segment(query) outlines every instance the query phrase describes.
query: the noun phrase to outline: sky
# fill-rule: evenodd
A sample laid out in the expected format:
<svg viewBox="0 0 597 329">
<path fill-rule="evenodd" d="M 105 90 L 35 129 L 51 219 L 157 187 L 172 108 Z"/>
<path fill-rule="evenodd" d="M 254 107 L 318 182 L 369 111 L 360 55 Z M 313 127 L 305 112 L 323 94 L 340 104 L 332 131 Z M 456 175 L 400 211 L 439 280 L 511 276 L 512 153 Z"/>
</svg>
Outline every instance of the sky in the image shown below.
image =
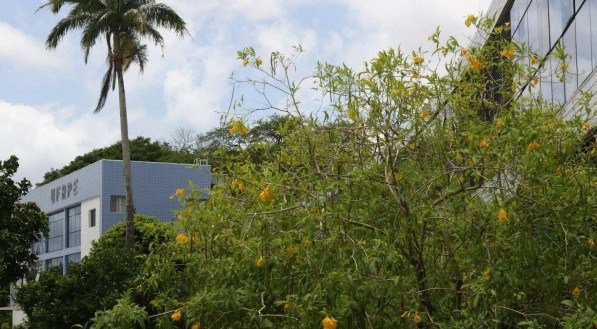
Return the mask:
<svg viewBox="0 0 597 329">
<path fill-rule="evenodd" d="M 268 58 L 272 51 L 290 52 L 293 46 L 300 44 L 305 50 L 298 64 L 304 74 L 313 73 L 317 61 L 359 68 L 380 50 L 399 47 L 406 51 L 416 50 L 427 42 L 427 37 L 440 25 L 443 37 L 454 36 L 465 43 L 474 32 L 463 25 L 467 14 L 478 14 L 489 8 L 490 0 L 160 0 L 174 8 L 187 23 L 190 35 L 182 39 L 164 30 L 165 45 L 163 49 L 150 45 L 149 63 L 142 75 L 135 67 L 125 74 L 130 137 L 143 136 L 157 140 L 170 141 L 174 132 L 181 127 L 202 133 L 218 125 L 221 113 L 227 109 L 232 92 L 230 76 L 244 77 L 251 74 L 237 58 L 236 51 L 251 45 L 261 57 Z M 44 0 L 0 0 L 0 161 L 14 154 L 21 159 L 17 179 L 25 177 L 34 183 L 40 181 L 46 171 L 66 165 L 77 156 L 118 141 L 120 137 L 117 93 L 112 93 L 102 113 L 93 114 L 105 65 L 106 48 L 102 46 L 94 48 L 88 63 L 84 63 L 79 43 L 80 31 L 71 32 L 55 50 L 46 50 L 44 42 L 50 30 L 65 13 L 54 15 L 46 10 L 36 11 Z"/>
</svg>

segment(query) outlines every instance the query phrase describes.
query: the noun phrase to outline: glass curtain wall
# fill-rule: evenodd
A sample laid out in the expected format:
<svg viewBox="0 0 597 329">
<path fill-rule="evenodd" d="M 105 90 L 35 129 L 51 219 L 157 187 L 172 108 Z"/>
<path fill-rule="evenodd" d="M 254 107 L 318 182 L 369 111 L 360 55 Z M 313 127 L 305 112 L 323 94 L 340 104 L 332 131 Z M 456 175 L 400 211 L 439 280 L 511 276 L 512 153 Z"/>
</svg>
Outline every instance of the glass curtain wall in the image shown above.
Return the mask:
<svg viewBox="0 0 597 329">
<path fill-rule="evenodd" d="M 567 60 L 567 74 L 561 79 L 549 73 L 559 69 L 560 62 L 552 59 L 545 62 L 538 75 L 540 79 L 538 85 L 529 84 L 532 93 L 539 93 L 547 100 L 559 103 L 564 103 L 572 98 L 597 65 L 597 0 L 516 0 L 510 12 L 513 39 L 526 45 L 541 59 L 545 58 L 557 43 L 561 42 L 569 56 Z"/>
<path fill-rule="evenodd" d="M 61 212 L 48 216 L 49 220 L 49 225 L 48 246 L 47 251 L 50 252 L 63 249 L 64 247 L 63 243 L 65 214 L 63 210 Z"/>
<path fill-rule="evenodd" d="M 67 210 L 68 214 L 68 221 L 67 225 L 68 231 L 68 240 L 67 238 L 68 247 L 72 247 L 79 246 L 81 241 L 81 206 L 70 208 Z"/>
</svg>

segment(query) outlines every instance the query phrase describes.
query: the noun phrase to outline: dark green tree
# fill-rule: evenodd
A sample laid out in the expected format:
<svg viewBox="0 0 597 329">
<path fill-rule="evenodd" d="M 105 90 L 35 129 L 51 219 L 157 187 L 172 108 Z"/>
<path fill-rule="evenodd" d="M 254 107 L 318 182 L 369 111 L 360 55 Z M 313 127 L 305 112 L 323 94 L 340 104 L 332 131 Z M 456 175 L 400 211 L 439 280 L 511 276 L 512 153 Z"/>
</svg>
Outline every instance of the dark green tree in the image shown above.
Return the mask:
<svg viewBox="0 0 597 329">
<path fill-rule="evenodd" d="M 12 179 L 18 168 L 18 160 L 17 156 L 11 156 L 7 161 L 0 161 L 0 286 L 4 287 L 21 278 L 27 273 L 31 264 L 36 260 L 36 256 L 32 254 L 31 249 L 32 244 L 41 240 L 48 230 L 48 218 L 34 203 L 19 203 L 20 198 L 32 187 L 28 180 L 24 179 L 17 183 Z"/>
<path fill-rule="evenodd" d="M 165 142 L 153 141 L 149 138 L 140 136 L 130 141 L 131 160 L 136 161 L 161 162 L 184 163 L 193 163 L 195 156 L 187 151 L 177 151 L 169 144 Z M 44 174 L 44 179 L 38 186 L 43 185 L 66 175 L 102 159 L 122 160 L 122 146 L 119 141 L 109 146 L 93 150 L 85 154 L 78 156 L 67 165 L 59 169 L 52 169 Z"/>
<path fill-rule="evenodd" d="M 72 30 L 82 30 L 81 43 L 86 63 L 92 48 L 97 44 L 105 42 L 108 50 L 107 59 L 108 68 L 102 80 L 100 96 L 94 113 L 101 111 L 105 104 L 110 88 L 114 89 L 118 81 L 122 153 L 124 164 L 124 178 L 125 184 L 127 235 L 126 244 L 127 248 L 134 248 L 134 224 L 133 215 L 134 211 L 127 114 L 125 90 L 123 74 L 133 63 L 138 64 L 142 72 L 147 61 L 147 47 L 142 40 L 151 40 L 155 45 L 164 46 L 163 38 L 157 28 L 164 28 L 172 30 L 181 36 L 187 33 L 185 21 L 168 6 L 152 0 L 50 0 L 41 8 L 49 8 L 52 13 L 57 14 L 65 5 L 71 7 L 68 15 L 57 23 L 48 36 L 46 43 L 48 48 L 54 49 L 66 34 Z"/>
<path fill-rule="evenodd" d="M 162 223 L 152 217 L 135 215 L 137 239 L 134 250 L 124 248 L 126 222 L 122 222 L 115 225 L 94 244 L 90 254 L 79 263 L 69 268 L 69 274 L 64 276 L 58 271 L 46 271 L 41 273 L 37 281 L 32 278 L 28 283 L 17 290 L 16 299 L 28 316 L 28 326 L 32 328 L 69 328 L 76 324 L 84 324 L 92 318 L 97 310 L 108 309 L 112 308 L 123 293 L 134 286 L 133 282 L 142 267 L 145 255 L 149 253 L 153 246 L 162 244 L 167 240 L 168 224 Z"/>
</svg>

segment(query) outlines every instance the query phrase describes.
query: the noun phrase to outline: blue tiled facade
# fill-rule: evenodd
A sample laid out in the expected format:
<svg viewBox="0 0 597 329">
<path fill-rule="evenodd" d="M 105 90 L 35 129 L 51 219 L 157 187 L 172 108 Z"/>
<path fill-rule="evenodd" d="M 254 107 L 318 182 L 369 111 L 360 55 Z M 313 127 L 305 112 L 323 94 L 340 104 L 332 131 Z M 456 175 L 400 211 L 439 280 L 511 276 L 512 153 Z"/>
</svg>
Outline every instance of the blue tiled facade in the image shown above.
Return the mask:
<svg viewBox="0 0 597 329">
<path fill-rule="evenodd" d="M 211 166 L 192 167 L 191 165 L 164 163 L 142 162 L 132 161 L 133 197 L 136 213 L 153 216 L 163 221 L 171 219 L 178 204 L 176 200 L 170 200 L 169 196 L 173 195 L 177 188 L 185 187 L 191 182 L 200 190 L 205 191 L 205 198 L 207 198 L 207 191 L 211 185 Z M 124 214 L 110 213 L 110 196 L 124 196 L 123 161 L 103 160 L 101 196 L 102 212 L 102 234 L 114 224 L 124 219 Z"/>
<path fill-rule="evenodd" d="M 76 262 L 89 251 L 92 240 L 97 238 L 108 230 L 114 224 L 124 220 L 125 213 L 113 212 L 111 207 L 112 197 L 121 197 L 125 196 L 123 173 L 123 162 L 116 160 L 101 160 L 33 190 L 23 197 L 22 202 L 35 202 L 50 218 L 59 219 L 53 225 L 48 241 L 34 246 L 34 251 L 38 249 L 39 269 L 46 269 L 59 263 L 66 274 L 69 261 Z M 185 187 L 192 183 L 207 196 L 212 181 L 211 170 L 209 165 L 195 166 L 184 164 L 145 162 L 132 161 L 133 196 L 136 213 L 157 217 L 161 222 L 173 219 L 173 211 L 178 208 L 178 202 L 169 198 L 178 188 Z M 97 215 L 96 224 L 91 225 L 91 210 Z M 49 251 L 55 249 L 58 241 L 62 241 L 59 250 Z M 50 239 L 54 247 L 50 248 Z M 77 224 L 80 231 L 76 232 Z"/>
</svg>

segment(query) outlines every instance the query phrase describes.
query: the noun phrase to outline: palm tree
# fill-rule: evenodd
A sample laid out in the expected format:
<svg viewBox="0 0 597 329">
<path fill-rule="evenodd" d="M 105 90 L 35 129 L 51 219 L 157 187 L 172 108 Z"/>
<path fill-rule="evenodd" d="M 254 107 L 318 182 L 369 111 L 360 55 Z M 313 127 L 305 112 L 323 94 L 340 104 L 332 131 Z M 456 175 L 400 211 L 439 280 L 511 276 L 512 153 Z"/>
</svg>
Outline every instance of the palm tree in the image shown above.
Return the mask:
<svg viewBox="0 0 597 329">
<path fill-rule="evenodd" d="M 153 0 L 49 0 L 40 8 L 47 8 L 56 15 L 65 6 L 70 9 L 67 16 L 58 22 L 47 37 L 46 46 L 50 49 L 55 49 L 64 36 L 71 30 L 82 30 L 81 43 L 84 54 L 85 63 L 87 63 L 91 49 L 98 43 L 105 42 L 107 46 L 107 70 L 102 81 L 99 100 L 93 113 L 101 111 L 105 104 L 110 89 L 114 90 L 118 81 L 118 87 L 122 151 L 124 166 L 124 179 L 126 195 L 126 248 L 134 248 L 134 211 L 128 130 L 126 100 L 123 74 L 133 63 L 137 64 L 142 72 L 147 61 L 147 46 L 143 44 L 144 40 L 152 41 L 155 45 L 164 46 L 163 38 L 157 28 L 164 28 L 173 30 L 180 36 L 184 36 L 187 32 L 185 21 L 173 10 L 165 4 L 157 3 Z"/>
</svg>

